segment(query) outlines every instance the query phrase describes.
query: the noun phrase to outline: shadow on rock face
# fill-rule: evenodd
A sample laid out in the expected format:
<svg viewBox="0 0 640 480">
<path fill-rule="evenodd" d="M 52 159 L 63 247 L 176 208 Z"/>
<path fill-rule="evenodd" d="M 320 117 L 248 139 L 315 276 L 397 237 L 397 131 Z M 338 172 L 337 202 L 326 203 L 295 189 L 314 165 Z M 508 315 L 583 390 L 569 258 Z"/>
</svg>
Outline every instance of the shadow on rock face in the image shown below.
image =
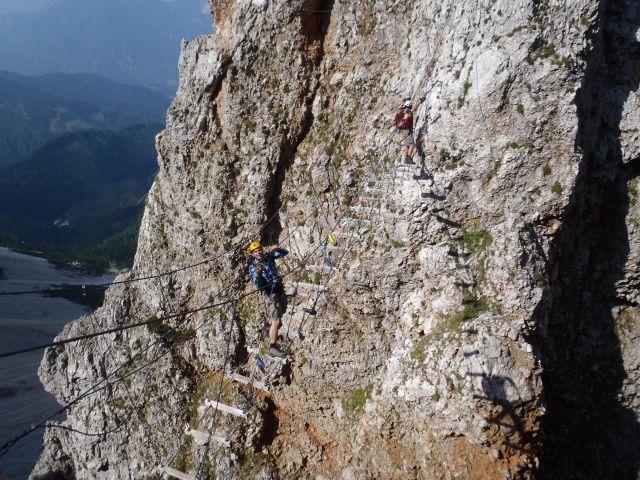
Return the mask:
<svg viewBox="0 0 640 480">
<path fill-rule="evenodd" d="M 533 425 L 527 425 L 525 420 L 526 402 L 512 399 L 517 392 L 517 386 L 511 378 L 494 374 L 467 372 L 467 376 L 481 378 L 480 385 L 484 394 L 474 394 L 473 398 L 487 403 L 490 407 L 490 413 L 485 419 L 490 426 L 498 427 L 494 430 L 500 432 L 503 443 L 507 450 L 517 450 L 529 453 L 535 440 Z M 472 356 L 476 352 L 471 352 L 467 356 Z"/>
<path fill-rule="evenodd" d="M 542 426 L 543 440 L 538 478 L 559 479 L 636 479 L 640 465 L 640 429 L 635 412 L 627 406 L 621 392 L 626 373 L 612 308 L 630 303 L 618 283 L 625 278 L 630 249 L 630 241 L 627 228 L 629 181 L 640 174 L 640 158 L 625 162 L 620 136 L 625 102 L 637 92 L 640 81 L 640 46 L 635 36 L 640 26 L 640 7 L 635 0 L 602 2 L 592 35 L 595 48 L 589 54 L 584 84 L 576 97 L 579 121 L 576 149 L 583 157 L 561 230 L 556 233 L 549 257 L 548 267 L 549 286 L 534 317 L 536 330 L 531 339 L 543 369 L 543 387 L 546 412 Z"/>
</svg>

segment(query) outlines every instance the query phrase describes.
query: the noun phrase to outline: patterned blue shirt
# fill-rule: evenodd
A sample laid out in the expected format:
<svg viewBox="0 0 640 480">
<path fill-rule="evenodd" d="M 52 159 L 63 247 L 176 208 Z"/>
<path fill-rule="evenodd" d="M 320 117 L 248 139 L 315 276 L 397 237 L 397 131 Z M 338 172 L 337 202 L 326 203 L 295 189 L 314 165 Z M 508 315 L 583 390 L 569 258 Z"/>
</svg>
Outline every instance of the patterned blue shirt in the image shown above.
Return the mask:
<svg viewBox="0 0 640 480">
<path fill-rule="evenodd" d="M 262 290 L 269 295 L 271 289 L 280 289 L 281 287 L 282 278 L 278 275 L 277 268 L 275 264 L 275 259 L 281 258 L 287 255 L 288 251 L 282 248 L 277 248 L 264 255 L 262 261 L 259 260 L 254 257 L 250 257 L 248 267 L 253 283 L 261 290 Z M 261 274 L 258 275 L 257 268 L 261 264 L 263 268 Z"/>
</svg>

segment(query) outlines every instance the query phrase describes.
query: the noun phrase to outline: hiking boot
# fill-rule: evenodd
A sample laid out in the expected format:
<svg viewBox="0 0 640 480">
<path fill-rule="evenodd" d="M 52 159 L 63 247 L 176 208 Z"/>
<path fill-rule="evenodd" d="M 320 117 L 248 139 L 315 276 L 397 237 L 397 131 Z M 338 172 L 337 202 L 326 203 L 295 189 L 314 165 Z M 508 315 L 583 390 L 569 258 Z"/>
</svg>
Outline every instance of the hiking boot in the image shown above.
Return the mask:
<svg viewBox="0 0 640 480">
<path fill-rule="evenodd" d="M 268 351 L 269 355 L 273 357 L 282 358 L 286 358 L 286 353 L 281 350 L 276 346 L 271 346 Z"/>
</svg>

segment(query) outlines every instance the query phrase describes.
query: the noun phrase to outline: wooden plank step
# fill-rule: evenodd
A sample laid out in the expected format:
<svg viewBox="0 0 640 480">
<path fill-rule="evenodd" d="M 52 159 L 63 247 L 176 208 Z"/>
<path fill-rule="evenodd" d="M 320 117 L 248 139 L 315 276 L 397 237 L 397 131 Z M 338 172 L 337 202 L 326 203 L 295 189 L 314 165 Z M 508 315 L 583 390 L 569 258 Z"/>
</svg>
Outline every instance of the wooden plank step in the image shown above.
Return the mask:
<svg viewBox="0 0 640 480">
<path fill-rule="evenodd" d="M 192 429 L 187 429 L 185 432 L 187 435 L 192 436 L 195 440 L 201 444 L 206 444 L 210 440 L 227 447 L 230 447 L 230 441 L 224 437 L 219 435 L 212 435 L 206 432 L 201 431 Z"/>
<path fill-rule="evenodd" d="M 234 407 L 215 401 L 207 399 L 205 401 L 205 405 L 223 412 L 236 416 L 243 418 L 247 417 L 245 412 L 238 408 Z"/>
<path fill-rule="evenodd" d="M 170 476 L 176 478 L 180 480 L 196 480 L 196 477 L 193 475 L 187 474 L 172 468 L 173 467 L 165 467 L 165 473 L 166 473 Z"/>
<path fill-rule="evenodd" d="M 268 392 L 269 390 L 268 386 L 264 383 L 236 373 L 230 374 L 230 378 L 241 383 L 245 385 L 250 385 L 255 388 Z"/>
<path fill-rule="evenodd" d="M 320 291 L 323 292 L 327 291 L 327 288 L 323 285 L 311 283 L 301 282 L 292 282 L 292 287 L 298 289 L 314 289 L 314 290 L 319 288 Z"/>
</svg>

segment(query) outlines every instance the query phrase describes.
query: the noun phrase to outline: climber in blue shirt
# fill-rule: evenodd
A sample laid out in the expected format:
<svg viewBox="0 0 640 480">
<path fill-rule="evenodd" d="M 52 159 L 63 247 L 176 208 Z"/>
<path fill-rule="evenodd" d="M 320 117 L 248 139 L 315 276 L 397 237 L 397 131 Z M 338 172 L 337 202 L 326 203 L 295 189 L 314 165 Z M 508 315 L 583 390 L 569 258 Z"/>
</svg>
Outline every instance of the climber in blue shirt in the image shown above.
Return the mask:
<svg viewBox="0 0 640 480">
<path fill-rule="evenodd" d="M 264 295 L 267 308 L 269 327 L 269 335 L 270 343 L 269 354 L 275 357 L 285 358 L 286 354 L 277 347 L 278 332 L 280 325 L 280 321 L 287 308 L 287 301 L 281 277 L 278 274 L 275 260 L 283 257 L 287 255 L 288 251 L 275 245 L 266 255 L 260 242 L 254 241 L 249 246 L 250 257 L 248 263 L 248 269 L 253 283 L 261 290 Z"/>
</svg>

